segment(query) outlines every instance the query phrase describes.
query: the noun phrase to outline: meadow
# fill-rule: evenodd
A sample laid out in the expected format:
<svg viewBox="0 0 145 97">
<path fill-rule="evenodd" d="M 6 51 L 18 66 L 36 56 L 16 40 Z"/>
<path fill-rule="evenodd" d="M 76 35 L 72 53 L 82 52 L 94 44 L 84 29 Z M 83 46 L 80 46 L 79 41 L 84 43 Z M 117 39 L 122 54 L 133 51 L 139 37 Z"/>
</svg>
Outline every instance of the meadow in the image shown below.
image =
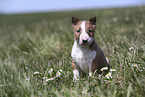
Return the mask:
<svg viewBox="0 0 145 97">
<path fill-rule="evenodd" d="M 6 15 L 0 15 L 0 96 L 3 97 L 49 97 L 47 96 L 58 97 L 86 97 L 90 96 L 97 97 L 145 97 L 145 7 L 134 7 L 132 8 L 101 9 L 87 10 L 74 11 L 58 12 L 40 13 L 28 14 Z M 73 74 L 71 64 L 71 50 L 74 41 L 72 24 L 71 21 L 72 15 L 82 20 L 86 20 L 92 17 L 97 16 L 97 25 L 95 33 L 95 38 L 98 44 L 108 58 L 111 65 L 111 69 L 114 69 L 109 77 L 103 76 L 98 80 L 98 74 L 96 73 L 91 77 L 82 77 L 78 82 L 73 82 Z"/>
</svg>

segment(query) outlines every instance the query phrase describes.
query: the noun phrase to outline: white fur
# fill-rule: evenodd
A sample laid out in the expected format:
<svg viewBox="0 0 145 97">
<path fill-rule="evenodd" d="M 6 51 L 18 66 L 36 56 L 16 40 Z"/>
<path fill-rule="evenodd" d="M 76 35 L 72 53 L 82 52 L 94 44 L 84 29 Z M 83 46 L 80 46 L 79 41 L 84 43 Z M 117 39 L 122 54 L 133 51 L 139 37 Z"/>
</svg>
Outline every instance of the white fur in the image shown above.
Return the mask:
<svg viewBox="0 0 145 97">
<path fill-rule="evenodd" d="M 73 70 L 74 77 L 73 80 L 78 80 L 79 78 L 79 71 L 77 70 Z"/>
<path fill-rule="evenodd" d="M 76 65 L 76 69 L 74 71 L 73 69 L 74 78 L 72 79 L 77 80 L 78 80 L 79 76 L 79 69 L 85 73 L 89 73 L 89 76 L 92 76 L 92 73 L 91 68 L 92 62 L 95 58 L 97 54 L 96 55 L 96 51 L 91 51 L 93 50 L 89 49 L 89 46 L 92 42 L 94 38 L 90 37 L 86 31 L 85 28 L 86 30 L 86 21 L 83 21 L 81 25 L 82 33 L 81 33 L 79 38 L 79 42 L 77 45 L 76 38 L 72 49 L 71 55 L 73 60 L 73 61 Z M 87 40 L 88 42 L 88 44 L 86 45 L 81 45 L 83 44 L 83 40 Z"/>
<path fill-rule="evenodd" d="M 91 68 L 92 62 L 95 58 L 97 54 L 96 55 L 96 51 L 93 51 L 89 49 L 89 46 L 83 47 L 80 46 L 80 44 L 79 46 L 75 40 L 72 50 L 71 55 L 74 63 L 85 73 L 90 73 L 91 72 Z"/>
<path fill-rule="evenodd" d="M 86 24 L 85 26 L 86 22 L 87 21 L 83 21 L 81 24 L 82 33 L 80 35 L 79 40 L 79 44 L 83 44 L 83 41 L 81 40 L 88 40 L 88 43 L 91 44 L 91 43 L 93 39 L 93 38 L 90 37 L 86 32 Z"/>
</svg>

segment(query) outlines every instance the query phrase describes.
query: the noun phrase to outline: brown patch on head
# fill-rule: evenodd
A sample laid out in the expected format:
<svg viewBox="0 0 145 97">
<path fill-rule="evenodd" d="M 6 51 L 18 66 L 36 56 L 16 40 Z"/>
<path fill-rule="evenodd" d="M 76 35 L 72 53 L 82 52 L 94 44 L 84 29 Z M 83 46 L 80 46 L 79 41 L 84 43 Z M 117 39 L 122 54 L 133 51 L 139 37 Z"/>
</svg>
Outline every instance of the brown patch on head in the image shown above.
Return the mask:
<svg viewBox="0 0 145 97">
<path fill-rule="evenodd" d="M 73 29 L 74 35 L 74 36 L 78 42 L 79 38 L 79 37 L 82 31 L 81 26 L 82 21 L 78 21 L 78 23 L 72 27 L 75 29 Z"/>
<path fill-rule="evenodd" d="M 77 43 L 79 41 L 79 37 L 82 31 L 81 27 L 81 23 L 84 21 L 78 21 L 80 20 L 74 17 L 72 17 L 73 28 L 75 29 L 73 29 L 74 35 L 75 39 L 76 37 Z M 94 18 L 89 19 L 89 21 L 86 21 L 86 25 L 85 23 L 86 26 L 86 30 L 85 28 L 86 32 L 86 34 L 87 32 L 90 37 L 94 37 L 95 28 L 96 22 L 96 17 L 92 17 Z"/>
<path fill-rule="evenodd" d="M 89 35 L 90 37 L 94 37 L 95 27 L 95 25 L 92 25 L 90 21 L 86 21 L 86 31 Z"/>
</svg>

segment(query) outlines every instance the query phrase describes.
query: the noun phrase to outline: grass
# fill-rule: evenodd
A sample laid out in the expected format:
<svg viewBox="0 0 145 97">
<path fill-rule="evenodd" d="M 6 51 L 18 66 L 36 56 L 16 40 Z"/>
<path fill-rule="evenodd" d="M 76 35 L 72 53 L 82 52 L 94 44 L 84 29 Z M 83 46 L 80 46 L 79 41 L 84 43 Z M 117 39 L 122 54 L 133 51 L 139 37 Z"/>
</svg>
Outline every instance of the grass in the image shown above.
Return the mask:
<svg viewBox="0 0 145 97">
<path fill-rule="evenodd" d="M 103 9 L 93 10 L 76 11 L 66 12 L 58 12 L 46 13 L 34 14 L 12 15 L 0 15 L 0 97 L 29 97 L 38 96 L 42 97 L 55 96 L 94 96 L 100 97 L 98 96 L 120 97 L 124 96 L 131 97 L 144 97 L 145 93 L 145 26 L 145 12 L 145 7 L 138 7 L 134 8 Z M 97 28 L 95 34 L 95 38 L 97 42 L 105 54 L 109 59 L 112 68 L 116 69 L 116 71 L 112 73 L 112 79 L 107 79 L 103 76 L 99 81 L 96 73 L 95 77 L 89 78 L 88 77 L 82 78 L 77 82 L 73 82 L 73 75 L 71 65 L 71 57 L 70 55 L 72 46 L 74 41 L 71 20 L 72 15 L 81 19 L 81 20 L 96 16 L 98 17 L 97 24 Z M 52 80 L 46 81 L 43 77 L 51 78 L 55 77 L 55 78 Z M 58 71 L 61 75 L 56 78 L 55 76 Z M 50 74 L 49 72 L 52 67 L 53 70 Z M 33 74 L 37 71 L 40 74 Z"/>
</svg>

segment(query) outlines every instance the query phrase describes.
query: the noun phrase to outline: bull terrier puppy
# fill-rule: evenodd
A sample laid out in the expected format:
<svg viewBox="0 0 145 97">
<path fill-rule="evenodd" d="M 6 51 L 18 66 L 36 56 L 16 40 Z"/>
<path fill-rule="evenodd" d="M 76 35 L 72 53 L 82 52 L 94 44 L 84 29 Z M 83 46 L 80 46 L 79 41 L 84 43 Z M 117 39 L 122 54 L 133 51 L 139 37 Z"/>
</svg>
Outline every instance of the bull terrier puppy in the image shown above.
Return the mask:
<svg viewBox="0 0 145 97">
<path fill-rule="evenodd" d="M 73 29 L 74 35 L 74 39 L 75 39 L 71 54 L 72 58 L 72 63 L 73 73 L 74 75 L 73 80 L 79 80 L 79 73 L 88 74 L 90 75 L 88 76 L 92 76 L 92 74 L 95 70 L 99 70 L 103 67 L 110 67 L 110 65 L 108 59 L 107 59 L 95 40 L 94 36 L 95 32 L 96 22 L 96 17 L 94 17 L 90 19 L 87 21 L 81 21 L 78 19 L 74 17 L 72 17 Z"/>
</svg>

